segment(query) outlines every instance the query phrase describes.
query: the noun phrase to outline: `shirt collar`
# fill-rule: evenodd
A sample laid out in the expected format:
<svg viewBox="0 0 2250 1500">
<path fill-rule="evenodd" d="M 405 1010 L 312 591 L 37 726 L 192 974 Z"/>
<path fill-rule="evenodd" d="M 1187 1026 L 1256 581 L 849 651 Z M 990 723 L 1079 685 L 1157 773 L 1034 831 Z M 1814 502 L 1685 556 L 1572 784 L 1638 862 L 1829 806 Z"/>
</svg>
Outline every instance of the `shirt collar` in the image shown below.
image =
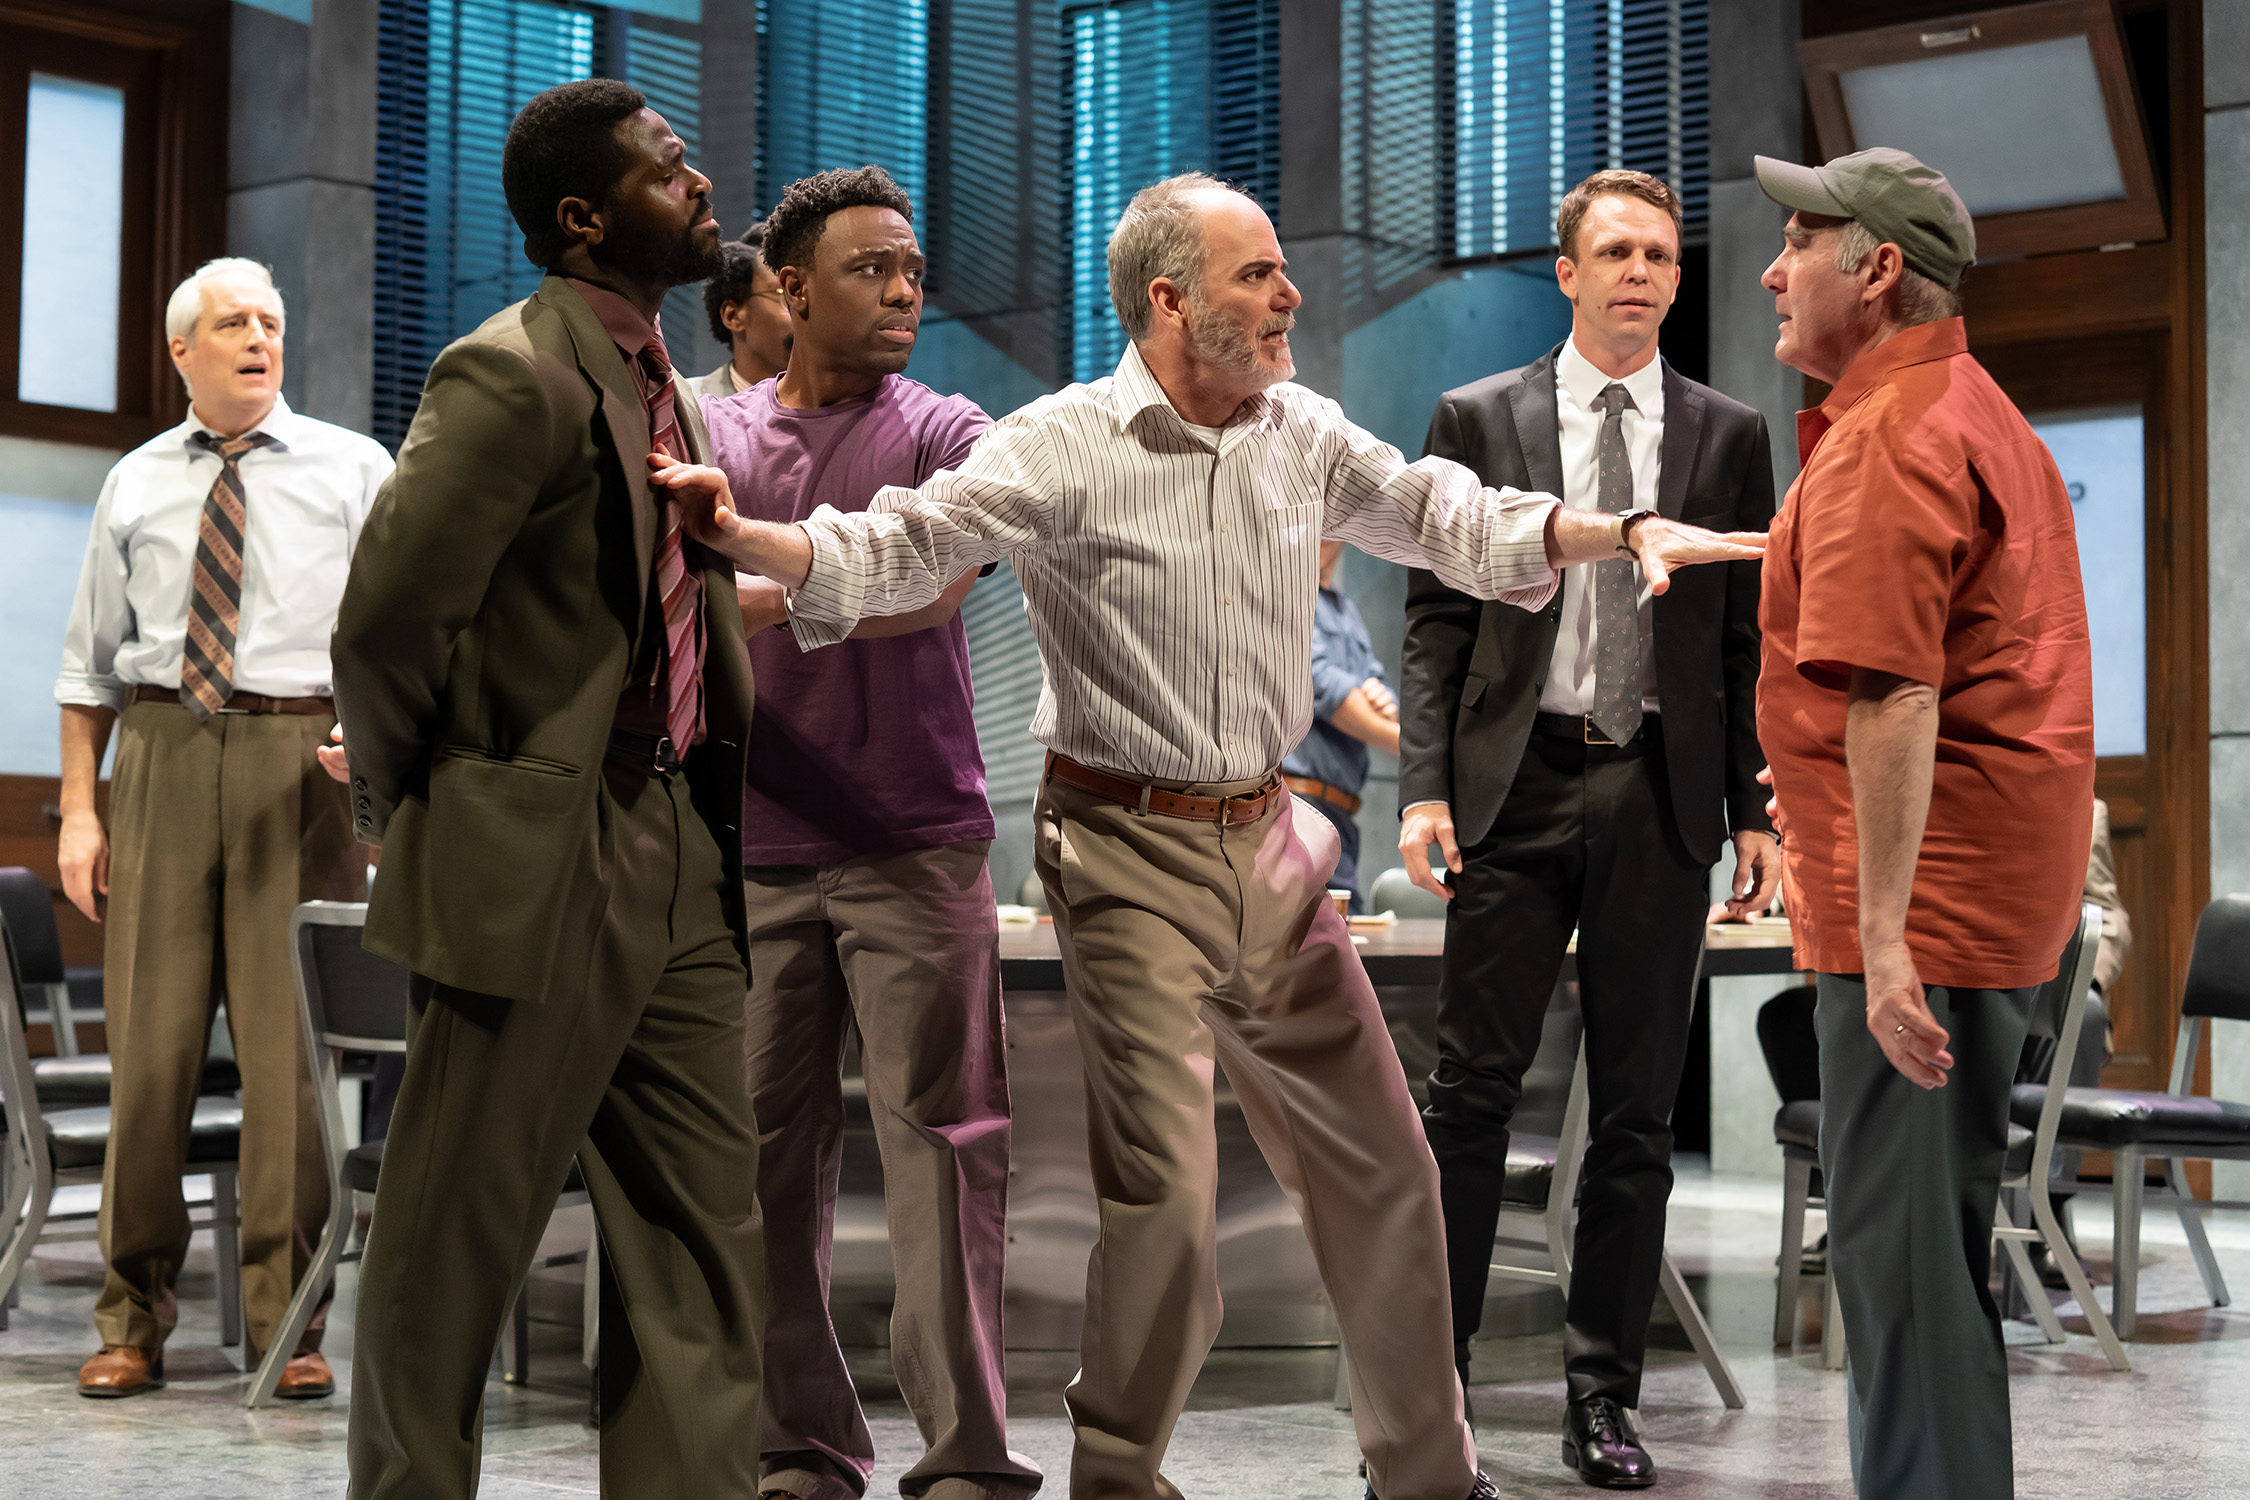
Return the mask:
<svg viewBox="0 0 2250 1500">
<path fill-rule="evenodd" d="M 655 321 L 648 318 L 622 296 L 610 290 L 576 278 L 564 277 L 565 282 L 581 296 L 613 341 L 631 362 L 652 342 L 662 345 L 660 315 Z"/>
<path fill-rule="evenodd" d="M 1582 409 L 1591 409 L 1593 402 L 1613 380 L 1576 349 L 1575 338 L 1566 338 L 1557 361 L 1558 382 L 1563 392 Z M 1663 363 L 1661 357 L 1655 357 L 1621 381 L 1642 417 L 1661 419 L 1663 399 Z"/>
<path fill-rule="evenodd" d="M 1159 408 L 1183 429 L 1195 430 L 1178 412 L 1140 354 L 1138 346 L 1129 342 L 1113 376 L 1111 402 L 1113 413 L 1121 428 L 1128 430 L 1145 411 Z M 1252 426 L 1265 415 L 1271 404 L 1270 391 L 1261 391 L 1250 397 L 1221 431 L 1225 432 Z"/>
<path fill-rule="evenodd" d="M 1964 318 L 1952 317 L 1910 327 L 1856 356 L 1819 407 L 1798 412 L 1799 463 L 1806 463 L 1823 435 L 1850 409 L 1904 368 L 1967 354 Z"/>
<path fill-rule="evenodd" d="M 288 450 L 301 441 L 305 419 L 292 411 L 283 395 L 277 392 L 273 407 L 251 431 L 267 436 L 277 448 Z M 209 452 L 198 439 L 210 429 L 195 415 L 191 403 L 187 418 L 172 431 L 179 441 L 195 453 Z"/>
</svg>

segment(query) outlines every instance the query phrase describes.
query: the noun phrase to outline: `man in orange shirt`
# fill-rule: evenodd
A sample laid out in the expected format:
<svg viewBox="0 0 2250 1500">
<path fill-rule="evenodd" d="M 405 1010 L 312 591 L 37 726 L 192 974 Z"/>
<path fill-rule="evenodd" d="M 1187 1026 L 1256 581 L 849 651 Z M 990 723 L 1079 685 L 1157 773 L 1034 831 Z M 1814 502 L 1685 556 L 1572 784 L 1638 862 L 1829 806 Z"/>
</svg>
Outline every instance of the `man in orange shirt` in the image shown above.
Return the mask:
<svg viewBox="0 0 2250 1500">
<path fill-rule="evenodd" d="M 1877 148 L 1811 168 L 1757 158 L 1760 187 L 1795 212 L 1763 284 L 1777 295 L 1778 359 L 1834 387 L 1820 407 L 1798 416 L 1803 471 L 1772 531 L 1764 568 L 1758 726 L 1777 800 L 1798 966 L 1816 970 L 1830 1253 L 1850 1352 L 1853 1475 L 1861 1497 L 1987 1500 L 2013 1493 L 2008 1398 L 1998 1312 L 1987 1290 L 1990 1236 L 2008 1125 L 2008 1100 L 2035 986 L 2052 976 L 2076 915 L 2091 833 L 2093 772 L 2090 647 L 2068 496 L 2049 453 L 1968 350 L 1955 289 L 1975 254 L 1972 219 L 1943 176 L 1905 153 Z"/>
</svg>

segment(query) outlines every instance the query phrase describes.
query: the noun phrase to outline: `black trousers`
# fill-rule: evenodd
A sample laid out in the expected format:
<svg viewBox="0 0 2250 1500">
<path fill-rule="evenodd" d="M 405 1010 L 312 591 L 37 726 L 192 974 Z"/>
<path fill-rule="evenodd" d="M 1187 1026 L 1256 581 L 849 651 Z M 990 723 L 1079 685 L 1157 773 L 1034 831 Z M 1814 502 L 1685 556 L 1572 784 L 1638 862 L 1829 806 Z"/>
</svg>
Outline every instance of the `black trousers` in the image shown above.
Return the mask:
<svg viewBox="0 0 2250 1500">
<path fill-rule="evenodd" d="M 1673 817 L 1659 723 L 1653 715 L 1634 745 L 1605 748 L 1535 732 L 1492 831 L 1463 854 L 1464 869 L 1454 877 L 1440 981 L 1439 1060 L 1430 1082 L 1424 1125 L 1440 1170 L 1456 1340 L 1466 1340 L 1479 1327 L 1502 1198 L 1510 1124 L 1574 927 L 1589 1086 L 1589 1129 L 1565 1333 L 1566 1376 L 1571 1400 L 1606 1397 L 1637 1407 L 1647 1328 L 1661 1266 L 1673 1139 L 1670 1120 L 1685 1057 L 1708 900 L 1708 866 L 1681 846 Z"/>
</svg>

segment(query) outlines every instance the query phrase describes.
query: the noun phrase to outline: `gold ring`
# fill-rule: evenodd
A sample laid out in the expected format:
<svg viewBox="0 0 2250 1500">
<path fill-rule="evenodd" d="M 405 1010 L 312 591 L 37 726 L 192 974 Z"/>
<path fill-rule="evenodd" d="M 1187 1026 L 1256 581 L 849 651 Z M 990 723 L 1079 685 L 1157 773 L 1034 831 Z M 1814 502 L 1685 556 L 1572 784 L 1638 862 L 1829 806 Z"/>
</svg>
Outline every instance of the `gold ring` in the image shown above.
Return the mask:
<svg viewBox="0 0 2250 1500">
<path fill-rule="evenodd" d="M 1894 1028 L 1894 1035 L 1902 1034 L 1907 1029 L 1903 1023 L 1899 1023 Z"/>
</svg>

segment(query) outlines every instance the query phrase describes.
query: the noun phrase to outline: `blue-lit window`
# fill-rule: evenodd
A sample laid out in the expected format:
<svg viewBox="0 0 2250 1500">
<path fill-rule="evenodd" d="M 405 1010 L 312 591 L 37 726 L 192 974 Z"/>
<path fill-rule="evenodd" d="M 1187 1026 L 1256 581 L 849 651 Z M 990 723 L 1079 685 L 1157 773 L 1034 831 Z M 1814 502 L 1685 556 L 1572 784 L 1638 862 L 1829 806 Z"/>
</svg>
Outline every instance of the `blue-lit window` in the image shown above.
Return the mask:
<svg viewBox="0 0 2250 1500">
<path fill-rule="evenodd" d="M 1124 206 L 1142 186 L 1185 170 L 1206 170 L 1247 188 L 1272 212 L 1278 211 L 1278 7 L 1275 0 L 1114 0 L 1064 9 L 1064 29 L 1069 53 L 1068 266 L 1070 374 L 1082 381 L 1112 372 L 1127 342 L 1108 295 L 1106 240 Z"/>
<path fill-rule="evenodd" d="M 34 72 L 28 83 L 24 139 L 18 401 L 104 412 L 117 410 L 126 102 L 123 88 Z"/>
<path fill-rule="evenodd" d="M 1626 168 L 1654 173 L 1679 192 L 1690 233 L 1702 226 L 1707 200 L 1707 0 L 1452 0 L 1445 30 L 1450 43 L 1438 59 L 1450 122 L 1443 158 L 1441 254 L 1465 258 L 1543 249 L 1553 244 L 1553 219 L 1567 189 L 1595 169 Z"/>
<path fill-rule="evenodd" d="M 822 170 L 880 165 L 920 204 L 927 184 L 930 0 L 759 0 L 757 11 L 761 89 L 758 178 L 760 210 L 769 212 L 789 182 Z"/>
</svg>

